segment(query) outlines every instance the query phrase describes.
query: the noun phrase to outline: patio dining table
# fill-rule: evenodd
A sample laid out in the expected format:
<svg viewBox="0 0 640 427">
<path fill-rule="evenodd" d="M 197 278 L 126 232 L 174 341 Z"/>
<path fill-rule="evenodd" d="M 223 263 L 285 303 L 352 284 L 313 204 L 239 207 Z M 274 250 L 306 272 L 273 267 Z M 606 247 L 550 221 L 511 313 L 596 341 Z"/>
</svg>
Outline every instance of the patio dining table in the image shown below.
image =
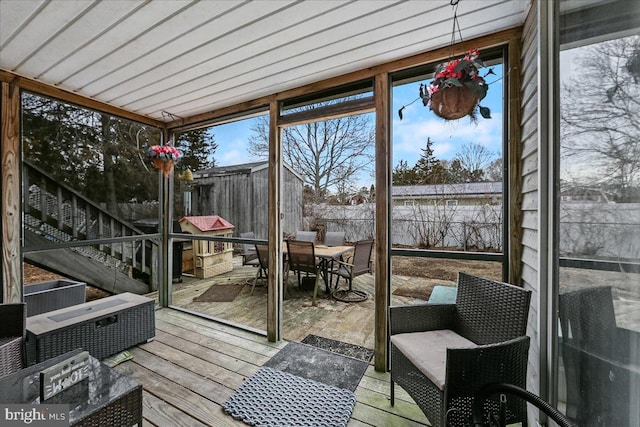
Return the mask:
<svg viewBox="0 0 640 427">
<path fill-rule="evenodd" d="M 353 251 L 354 247 L 352 246 L 334 246 L 318 245 L 314 244 L 314 253 L 316 257 L 320 259 L 322 271 L 323 279 L 325 281 L 326 291 L 328 295 L 330 292 L 330 286 L 328 274 L 329 265 L 333 259 L 339 259 L 346 254 Z M 283 254 L 287 254 L 286 240 L 283 244 Z"/>
</svg>

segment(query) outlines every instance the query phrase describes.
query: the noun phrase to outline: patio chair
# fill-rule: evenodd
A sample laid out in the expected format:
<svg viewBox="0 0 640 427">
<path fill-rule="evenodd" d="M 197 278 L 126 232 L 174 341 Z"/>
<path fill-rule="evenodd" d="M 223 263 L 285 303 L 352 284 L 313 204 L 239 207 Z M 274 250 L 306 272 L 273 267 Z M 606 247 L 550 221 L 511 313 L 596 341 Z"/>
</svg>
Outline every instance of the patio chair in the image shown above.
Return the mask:
<svg viewBox="0 0 640 427">
<path fill-rule="evenodd" d="M 269 258 L 268 245 L 255 245 L 254 249 L 257 256 L 258 266 L 258 271 L 254 279 L 250 295 L 253 295 L 254 289 L 256 285 L 258 279 L 262 277 L 267 278 L 268 276 L 267 274 L 268 270 Z"/>
<path fill-rule="evenodd" d="M 317 233 L 314 231 L 305 231 L 297 230 L 296 233 L 295 240 L 298 241 L 302 241 L 315 243 L 316 241 Z"/>
<path fill-rule="evenodd" d="M 26 303 L 16 303 L 14 304 L 0 304 L 0 317 L 1 321 L 0 328 L 0 377 L 16 372 L 25 367 L 26 314 Z"/>
<path fill-rule="evenodd" d="M 353 254 L 346 257 L 344 260 L 333 259 L 331 263 L 330 273 L 331 281 L 334 275 L 336 277 L 335 286 L 335 290 L 333 293 L 333 297 L 338 300 L 348 302 L 357 302 L 367 300 L 367 293 L 363 291 L 353 289 L 353 279 L 358 276 L 371 272 L 371 264 L 370 260 L 374 243 L 374 240 L 362 240 L 355 243 Z M 345 279 L 348 283 L 348 289 L 338 289 L 338 282 L 341 277 Z"/>
<path fill-rule="evenodd" d="M 567 392 L 566 415 L 581 425 L 589 425 L 596 419 L 601 421 L 600 425 L 631 425 L 637 417 L 630 417 L 630 411 L 638 409 L 638 396 L 629 393 L 640 385 L 640 332 L 619 327 L 616 323 L 611 286 L 598 286 L 565 293 L 559 295 L 559 314 L 561 337 L 560 353 L 563 358 Z"/>
<path fill-rule="evenodd" d="M 473 412 L 473 426 L 485 426 L 485 418 L 483 412 L 483 404 L 486 396 L 498 393 L 505 396 L 506 400 L 512 396 L 518 399 L 523 399 L 542 411 L 560 427 L 576 427 L 564 414 L 537 395 L 530 392 L 523 388 L 508 384 L 493 383 L 483 386 L 474 397 L 472 412 Z M 501 427 L 506 427 L 507 425 L 503 417 L 501 412 L 492 414 L 490 426 Z"/>
<path fill-rule="evenodd" d="M 242 265 L 251 265 L 259 268 L 258 256 L 254 244 L 242 243 L 243 250 L 242 255 Z M 240 238 L 255 239 L 255 234 L 252 230 L 248 232 L 240 233 Z"/>
<path fill-rule="evenodd" d="M 394 405 L 394 387 L 396 383 L 409 393 L 428 418 L 432 426 L 437 427 L 465 425 L 470 419 L 474 397 L 482 386 L 492 383 L 503 383 L 525 388 L 529 340 L 526 331 L 531 292 L 512 285 L 459 272 L 457 296 L 455 304 L 425 304 L 389 307 L 389 326 L 391 346 L 391 405 Z M 515 399 L 506 402 L 505 415 L 508 424 L 526 421 L 526 401 Z M 500 406 L 499 398 L 488 398 L 484 406 L 485 415 L 496 413 Z"/>
<path fill-rule="evenodd" d="M 315 276 L 314 290 L 312 304 L 316 306 L 316 301 L 318 288 L 322 273 L 322 263 L 315 257 L 314 243 L 307 241 L 287 240 L 287 249 L 288 269 L 285 276 L 285 283 L 288 283 L 288 275 L 290 270 L 297 272 L 298 284 L 301 288 L 301 273 L 314 274 Z"/>
<path fill-rule="evenodd" d="M 326 232 L 325 234 L 325 238 L 324 243 L 326 246 L 344 246 L 345 242 L 345 232 Z"/>
</svg>

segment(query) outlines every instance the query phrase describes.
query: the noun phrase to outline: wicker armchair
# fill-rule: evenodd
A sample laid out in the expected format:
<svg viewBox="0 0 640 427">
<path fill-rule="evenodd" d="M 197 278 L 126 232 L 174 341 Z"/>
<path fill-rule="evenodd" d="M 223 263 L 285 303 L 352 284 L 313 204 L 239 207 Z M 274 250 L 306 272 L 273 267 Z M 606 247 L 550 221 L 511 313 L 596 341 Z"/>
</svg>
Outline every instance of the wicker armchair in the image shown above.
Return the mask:
<svg viewBox="0 0 640 427">
<path fill-rule="evenodd" d="M 611 286 L 598 286 L 560 294 L 559 299 L 559 317 L 562 336 L 560 350 L 563 360 L 567 391 L 566 402 L 566 415 L 582 426 L 594 425 L 595 421 L 600 425 L 620 426 L 637 424 L 639 399 L 637 393 L 629 392 L 640 385 L 640 332 L 616 326 L 616 321 Z"/>
<path fill-rule="evenodd" d="M 482 386 L 491 383 L 505 383 L 524 388 L 526 384 L 526 372 L 530 337 L 525 336 L 531 292 L 515 286 L 459 272 L 457 297 L 455 304 L 430 304 L 390 307 L 391 375 L 391 405 L 394 405 L 394 383 L 399 384 L 416 402 L 434 427 L 463 425 L 471 420 L 473 397 Z M 506 418 L 509 424 L 526 420 L 526 402 L 517 400 L 507 401 Z M 486 400 L 485 413 L 494 412 L 501 406 L 496 398 Z"/>
<path fill-rule="evenodd" d="M 25 366 L 25 350 L 26 328 L 26 304 L 21 303 L 15 304 L 0 304 L 0 317 L 1 321 L 0 328 L 0 377 L 7 375 L 20 370 Z"/>
</svg>

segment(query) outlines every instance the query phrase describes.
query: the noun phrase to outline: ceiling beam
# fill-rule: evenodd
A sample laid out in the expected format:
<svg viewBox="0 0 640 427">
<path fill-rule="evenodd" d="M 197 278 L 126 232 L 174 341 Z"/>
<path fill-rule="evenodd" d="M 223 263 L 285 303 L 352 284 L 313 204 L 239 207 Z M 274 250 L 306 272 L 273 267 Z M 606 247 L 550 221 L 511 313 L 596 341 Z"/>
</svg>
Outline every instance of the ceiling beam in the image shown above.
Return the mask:
<svg viewBox="0 0 640 427">
<path fill-rule="evenodd" d="M 161 128 L 165 126 L 164 122 L 99 101 L 72 92 L 9 72 L 0 69 L 0 82 L 11 83 L 22 89 L 59 100 L 123 118 L 154 127 Z"/>
</svg>

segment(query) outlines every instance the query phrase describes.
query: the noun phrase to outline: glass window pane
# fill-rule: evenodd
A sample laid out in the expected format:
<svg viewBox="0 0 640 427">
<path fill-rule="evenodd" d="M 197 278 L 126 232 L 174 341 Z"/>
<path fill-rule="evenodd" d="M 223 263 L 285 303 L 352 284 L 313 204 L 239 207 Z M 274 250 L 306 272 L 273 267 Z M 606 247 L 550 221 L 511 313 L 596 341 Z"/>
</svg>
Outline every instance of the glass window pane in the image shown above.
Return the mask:
<svg viewBox="0 0 640 427">
<path fill-rule="evenodd" d="M 640 156 L 640 129 L 638 125 L 640 114 L 640 40 L 637 21 L 632 29 L 625 15 L 638 12 L 639 5 L 633 2 L 625 3 L 627 11 L 595 2 L 586 8 L 583 2 L 564 1 L 560 7 L 563 14 L 561 33 L 564 43 L 560 51 L 561 117 L 559 210 L 560 214 L 559 245 L 559 391 L 559 407 L 580 425 L 609 425 L 624 426 L 639 425 L 640 349 L 640 270 Z M 576 18 L 582 24 L 576 27 L 570 25 Z"/>
<path fill-rule="evenodd" d="M 504 81 L 501 51 L 491 51 L 481 56 L 487 66 L 479 69 L 489 85 L 487 96 L 478 104 L 491 110 L 491 118 L 484 119 L 476 108 L 473 118 L 466 116 L 457 120 L 444 120 L 436 115 L 421 97 L 432 81 L 437 64 L 404 71 L 394 76 L 393 91 L 393 110 L 399 113 L 394 117 L 393 128 L 392 213 L 391 242 L 394 249 L 406 249 L 440 251 L 503 253 L 503 85 Z M 464 254 L 457 259 L 431 258 L 427 256 L 392 256 L 392 304 L 401 304 L 417 300 L 428 300 L 436 286 L 455 286 L 459 270 L 502 280 L 502 264 L 498 262 L 464 260 Z"/>
<path fill-rule="evenodd" d="M 174 213 L 179 225 L 177 232 L 206 237 L 211 240 L 190 238 L 186 236 L 174 240 L 174 249 L 181 249 L 182 276 L 172 284 L 172 301 L 173 305 L 225 321 L 266 332 L 267 301 L 265 269 L 260 268 L 254 243 L 238 243 L 234 238 L 244 238 L 266 242 L 268 227 L 268 140 L 256 139 L 256 144 L 251 144 L 254 132 L 268 136 L 268 114 L 261 112 L 255 115 L 179 134 L 176 138 L 176 146 L 183 152 L 183 157 L 176 167 L 176 178 L 174 182 Z"/>
<path fill-rule="evenodd" d="M 63 102 L 22 91 L 22 134 L 24 187 L 24 258 L 29 267 L 25 267 L 25 283 L 32 283 L 50 278 L 43 270 L 82 280 L 107 292 L 120 292 L 129 291 L 143 293 L 157 284 L 158 271 L 154 271 L 153 254 L 157 254 L 159 240 L 144 238 L 145 233 L 157 233 L 159 173 L 148 163 L 144 147 L 160 144 L 160 133 L 158 129 Z M 48 246 L 76 241 L 84 243 L 101 238 L 101 243 L 53 250 L 48 250 Z M 40 270 L 31 267 L 38 265 Z"/>
</svg>

